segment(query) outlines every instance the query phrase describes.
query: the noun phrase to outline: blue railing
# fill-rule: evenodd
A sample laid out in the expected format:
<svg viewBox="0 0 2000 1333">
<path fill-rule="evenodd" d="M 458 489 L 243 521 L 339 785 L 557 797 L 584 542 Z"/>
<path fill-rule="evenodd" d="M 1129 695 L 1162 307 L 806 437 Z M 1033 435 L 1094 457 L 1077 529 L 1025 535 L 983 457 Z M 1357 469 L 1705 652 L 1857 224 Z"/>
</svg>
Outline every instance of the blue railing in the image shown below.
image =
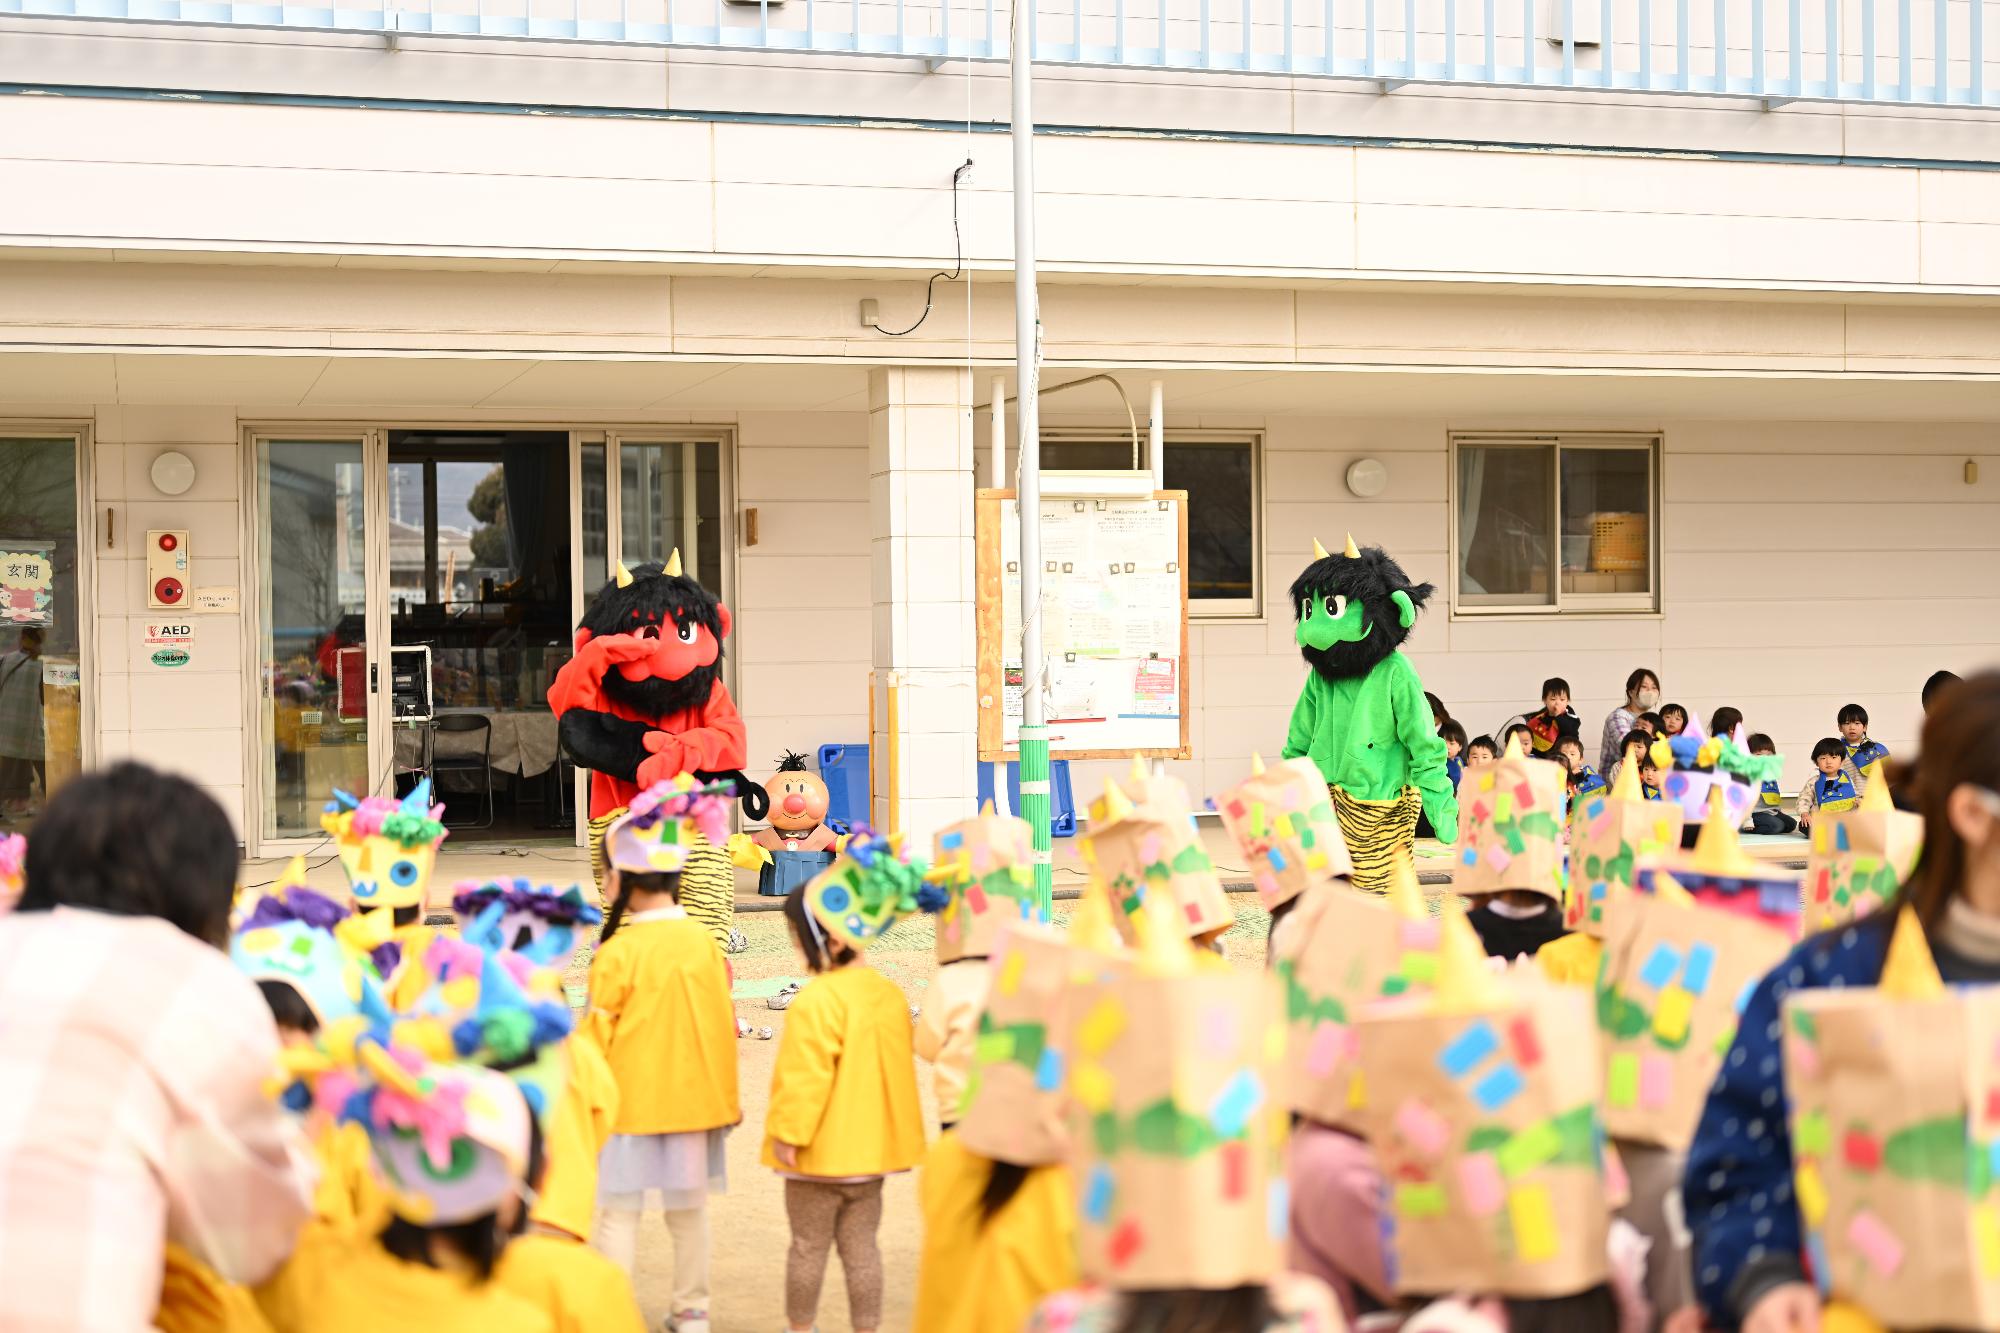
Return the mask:
<svg viewBox="0 0 2000 1333">
<path fill-rule="evenodd" d="M 2000 106 L 2000 89 L 1986 74 L 1984 0 L 1604 0 L 1040 0 L 1030 32 L 1038 62 L 1165 71 L 1225 71 L 1369 81 L 1387 91 L 1408 84 L 1619 90 L 1760 99 L 1770 108 L 1795 100 L 1977 107 Z M 0 16 L 94 19 L 380 34 L 391 40 L 442 36 L 632 44 L 698 49 L 906 57 L 930 62 L 1003 60 L 1007 57 L 1009 9 L 1004 0 L 559 0 L 339 0 L 318 4 L 267 3 L 260 0 L 0 0 Z"/>
</svg>

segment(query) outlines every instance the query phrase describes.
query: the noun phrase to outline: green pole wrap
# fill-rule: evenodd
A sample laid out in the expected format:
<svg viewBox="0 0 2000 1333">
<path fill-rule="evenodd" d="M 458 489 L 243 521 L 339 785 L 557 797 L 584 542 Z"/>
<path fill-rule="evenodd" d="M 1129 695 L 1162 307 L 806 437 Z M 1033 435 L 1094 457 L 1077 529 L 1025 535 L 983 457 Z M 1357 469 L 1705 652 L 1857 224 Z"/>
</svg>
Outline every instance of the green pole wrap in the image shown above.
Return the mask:
<svg viewBox="0 0 2000 1333">
<path fill-rule="evenodd" d="M 1033 834 L 1035 899 L 1044 917 L 1052 916 L 1052 820 L 1049 785 L 1050 768 L 1047 729 L 1045 725 L 1022 725 L 1020 732 L 1020 772 L 1021 816 L 1030 826 Z"/>
</svg>

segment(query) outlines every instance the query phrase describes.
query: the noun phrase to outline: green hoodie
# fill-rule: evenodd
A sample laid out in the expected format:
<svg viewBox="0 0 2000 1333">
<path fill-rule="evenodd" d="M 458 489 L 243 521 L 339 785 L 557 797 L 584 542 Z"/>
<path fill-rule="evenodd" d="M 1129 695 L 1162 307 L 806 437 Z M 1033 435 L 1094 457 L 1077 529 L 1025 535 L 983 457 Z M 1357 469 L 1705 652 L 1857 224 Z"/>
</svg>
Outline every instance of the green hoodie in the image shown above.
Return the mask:
<svg viewBox="0 0 2000 1333">
<path fill-rule="evenodd" d="M 1310 756 L 1328 782 L 1357 800 L 1393 800 L 1412 785 L 1419 791 L 1424 811 L 1440 841 L 1455 842 L 1457 835 L 1457 801 L 1446 771 L 1447 745 L 1435 734 L 1431 710 L 1416 672 L 1402 652 L 1393 652 L 1363 676 L 1330 682 L 1311 669 L 1294 710 L 1282 756 Z"/>
</svg>

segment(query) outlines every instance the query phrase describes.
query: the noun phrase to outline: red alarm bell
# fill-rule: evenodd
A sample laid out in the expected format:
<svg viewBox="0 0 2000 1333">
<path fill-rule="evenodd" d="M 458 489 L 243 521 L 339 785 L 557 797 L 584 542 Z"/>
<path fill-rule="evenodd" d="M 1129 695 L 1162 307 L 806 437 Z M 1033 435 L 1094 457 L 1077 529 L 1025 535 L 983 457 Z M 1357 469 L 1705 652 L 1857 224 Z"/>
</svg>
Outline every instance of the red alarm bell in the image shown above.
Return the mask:
<svg viewBox="0 0 2000 1333">
<path fill-rule="evenodd" d="M 172 577 L 166 577 L 157 581 L 154 587 L 154 605 L 169 607 L 177 605 L 182 601 L 185 591 L 184 587 L 180 581 Z"/>
</svg>

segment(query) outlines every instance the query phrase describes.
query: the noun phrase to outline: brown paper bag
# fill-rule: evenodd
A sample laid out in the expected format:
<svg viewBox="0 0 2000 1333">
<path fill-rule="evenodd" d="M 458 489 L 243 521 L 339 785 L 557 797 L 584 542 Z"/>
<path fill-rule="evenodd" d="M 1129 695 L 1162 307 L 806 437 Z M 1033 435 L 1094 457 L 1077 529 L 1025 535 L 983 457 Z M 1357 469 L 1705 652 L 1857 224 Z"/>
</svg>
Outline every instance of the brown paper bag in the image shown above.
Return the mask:
<svg viewBox="0 0 2000 1333">
<path fill-rule="evenodd" d="M 989 802 L 979 815 L 944 828 L 934 836 L 934 857 L 927 878 L 948 890 L 951 899 L 936 921 L 936 957 L 940 966 L 964 958 L 989 956 L 1002 925 L 1044 920 L 1033 889 L 1033 830 L 1024 820 L 998 815 Z"/>
<path fill-rule="evenodd" d="M 1871 782 L 1858 809 L 1819 816 L 1812 824 L 1812 848 L 1805 875 L 1802 910 L 1805 931 L 1827 929 L 1886 907 L 1913 870 L 1922 850 L 1924 827 L 1921 815 L 1896 810 L 1890 802 L 1885 781 Z"/>
<path fill-rule="evenodd" d="M 1072 1162 L 1080 1208 L 1079 1254 L 1084 1277 L 1123 1289 L 1192 1287 L 1213 1290 L 1266 1281 L 1277 1269 L 1289 1222 L 1282 1158 L 1289 1120 L 1281 1091 L 1283 1036 L 1274 984 L 1267 974 L 1238 972 L 1213 959 L 1176 975 L 1156 975 L 1140 963 L 1108 979 L 1078 987 L 1067 1013 L 1068 1080 L 1074 1140 Z"/>
<path fill-rule="evenodd" d="M 1738 1015 L 1753 985 L 1790 951 L 1789 935 L 1746 917 L 1695 903 L 1661 874 L 1654 894 L 1619 893 L 1608 902 L 1605 949 L 1596 985 L 1598 1018 L 1603 1037 L 1606 1128 L 1616 1137 L 1683 1151 L 1689 1146 L 1708 1093 L 1736 1031 Z"/>
<path fill-rule="evenodd" d="M 1561 765 L 1522 754 L 1516 741 L 1496 762 L 1479 769 L 1467 769 L 1459 782 L 1460 833 L 1452 886 L 1460 894 L 1472 895 L 1517 889 L 1532 891 L 1563 901 L 1563 832 L 1567 778 Z"/>
<path fill-rule="evenodd" d="M 1064 1056 L 1061 1040 L 1070 992 L 1074 950 L 1060 931 L 1038 924 L 1010 923 L 999 928 L 990 954 L 991 984 L 978 1027 L 973 1058 L 956 1128 L 967 1148 L 991 1159 L 1022 1165 L 1042 1165 L 1064 1160 L 1068 1142 L 1064 1114 Z"/>
<path fill-rule="evenodd" d="M 1883 988 L 1795 990 L 1784 1003 L 1786 1086 L 1790 1100 L 1795 1192 L 1812 1268 L 1834 1296 L 1852 1302 L 1886 1326 L 1903 1329 L 2000 1327 L 2000 1070 L 2000 988 L 1982 987 L 1909 996 L 1891 992 L 1886 968 Z"/>
<path fill-rule="evenodd" d="M 1614 787 L 1579 798 L 1571 818 L 1565 927 L 1601 939 L 1605 938 L 1608 902 L 1634 890 L 1641 865 L 1679 846 L 1685 816 L 1677 804 L 1645 801 L 1640 794 L 1636 765 L 1623 765 Z"/>
<path fill-rule="evenodd" d="M 1337 822 L 1326 783 L 1314 761 L 1300 757 L 1266 768 L 1259 760 L 1251 777 L 1219 796 L 1214 803 L 1225 825 L 1250 862 L 1252 880 L 1266 911 L 1293 898 L 1308 887 L 1330 883 L 1334 877 L 1351 875 L 1353 869 L 1348 848 Z"/>
<path fill-rule="evenodd" d="M 1357 1022 L 1358 1062 L 1365 1086 L 1360 1115 L 1389 1185 L 1390 1275 L 1397 1291 L 1414 1295 L 1473 1290 L 1527 1298 L 1572 1295 L 1605 1281 L 1608 1214 L 1595 1026 L 1588 993 L 1523 974 L 1502 980 L 1501 994 L 1480 1011 L 1442 1012 L 1424 999 L 1380 1006 Z"/>
<path fill-rule="evenodd" d="M 1099 883 L 1109 892 L 1121 936 L 1130 944 L 1139 939 L 1138 917 L 1147 894 L 1166 893 L 1176 905 L 1186 936 L 1193 937 L 1232 926 L 1235 914 L 1190 815 L 1170 813 L 1151 807 L 1133 807 L 1114 783 L 1107 789 L 1108 817 L 1102 826 L 1094 825 L 1084 841 L 1085 857 Z"/>
</svg>

